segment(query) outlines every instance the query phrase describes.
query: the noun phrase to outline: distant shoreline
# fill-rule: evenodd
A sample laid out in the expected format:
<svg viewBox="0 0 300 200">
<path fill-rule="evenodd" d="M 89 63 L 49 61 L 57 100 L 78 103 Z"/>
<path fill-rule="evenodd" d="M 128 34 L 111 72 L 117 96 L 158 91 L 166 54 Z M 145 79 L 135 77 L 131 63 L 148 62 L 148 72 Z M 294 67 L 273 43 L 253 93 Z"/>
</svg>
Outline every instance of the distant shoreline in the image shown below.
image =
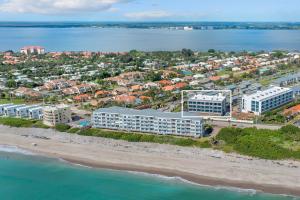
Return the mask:
<svg viewBox="0 0 300 200">
<path fill-rule="evenodd" d="M 53 22 L 32 22 L 4 21 L 0 22 L 0 27 L 9 28 L 123 28 L 150 29 L 171 29 L 175 30 L 178 29 L 182 29 L 185 27 L 190 27 L 195 30 L 300 30 L 300 22 L 187 22 L 178 22 L 174 21 L 168 22 L 164 21 L 158 22 L 128 21 L 96 22 L 98 21 L 90 22 L 75 22 L 69 21 L 65 22 L 61 21 Z"/>
<path fill-rule="evenodd" d="M 254 159 L 234 154 L 224 154 L 218 151 L 207 149 L 176 147 L 178 146 L 143 143 L 132 143 L 101 138 L 88 137 L 56 132 L 50 129 L 24 128 L 11 128 L 4 126 L 0 126 L 0 144 L 13 146 L 39 154 L 56 158 L 60 158 L 74 164 L 78 164 L 92 167 L 99 168 L 140 172 L 163 175 L 169 177 L 179 177 L 185 180 L 202 185 L 213 186 L 232 187 L 244 189 L 252 189 L 268 193 L 277 194 L 283 194 L 295 196 L 300 196 L 300 173 L 299 175 L 300 162 L 294 161 L 283 161 L 279 164 L 276 164 L 281 161 L 270 161 L 258 159 Z M 35 136 L 46 136 L 50 138 L 48 141 Z M 297 166 L 297 168 L 290 167 L 290 165 Z"/>
</svg>

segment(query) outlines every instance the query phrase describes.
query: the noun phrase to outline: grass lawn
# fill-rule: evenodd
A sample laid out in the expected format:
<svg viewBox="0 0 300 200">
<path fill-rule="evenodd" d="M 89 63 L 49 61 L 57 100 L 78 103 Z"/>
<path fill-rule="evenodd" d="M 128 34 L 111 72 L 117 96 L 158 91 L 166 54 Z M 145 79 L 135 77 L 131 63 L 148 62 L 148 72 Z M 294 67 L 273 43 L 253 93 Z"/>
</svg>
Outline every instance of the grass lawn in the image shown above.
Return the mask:
<svg viewBox="0 0 300 200">
<path fill-rule="evenodd" d="M 266 86 L 270 84 L 271 82 L 271 80 L 269 79 L 262 79 L 261 81 L 260 79 L 260 83 L 262 86 Z"/>
<path fill-rule="evenodd" d="M 21 104 L 25 103 L 24 99 L 11 99 L 13 100 L 7 99 L 0 99 L 0 104 L 6 104 L 10 103 L 17 104 Z"/>
</svg>

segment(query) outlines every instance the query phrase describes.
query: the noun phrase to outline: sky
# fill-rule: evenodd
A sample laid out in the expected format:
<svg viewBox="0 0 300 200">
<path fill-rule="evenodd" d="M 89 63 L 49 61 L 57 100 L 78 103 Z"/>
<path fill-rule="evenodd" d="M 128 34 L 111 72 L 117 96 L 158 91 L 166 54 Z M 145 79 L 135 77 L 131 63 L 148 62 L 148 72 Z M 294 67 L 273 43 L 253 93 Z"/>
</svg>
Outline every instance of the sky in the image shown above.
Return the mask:
<svg viewBox="0 0 300 200">
<path fill-rule="evenodd" d="M 300 22 L 300 0 L 0 0 L 0 21 L 241 21 L 286 22 Z"/>
</svg>

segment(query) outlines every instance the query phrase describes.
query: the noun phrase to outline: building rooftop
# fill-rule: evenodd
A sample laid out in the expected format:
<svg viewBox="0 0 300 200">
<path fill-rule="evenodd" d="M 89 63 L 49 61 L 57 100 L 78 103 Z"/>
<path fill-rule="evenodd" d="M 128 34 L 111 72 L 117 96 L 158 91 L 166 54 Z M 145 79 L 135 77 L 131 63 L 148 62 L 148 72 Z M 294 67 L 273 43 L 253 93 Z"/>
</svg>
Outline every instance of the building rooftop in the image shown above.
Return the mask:
<svg viewBox="0 0 300 200">
<path fill-rule="evenodd" d="M 297 74 L 289 74 L 286 76 L 276 79 L 273 83 L 276 84 L 281 84 L 282 82 L 289 81 L 293 79 L 297 79 L 300 78 L 300 73 L 295 73 Z"/>
<path fill-rule="evenodd" d="M 95 111 L 95 112 L 106 113 L 111 113 L 129 115 L 147 116 L 151 117 L 152 116 L 157 117 L 168 118 L 177 119 L 181 119 L 182 117 L 181 112 L 172 113 L 170 112 L 164 112 L 152 109 L 139 110 L 127 108 L 119 107 L 111 107 L 109 108 L 101 108 Z M 197 119 L 193 118 L 194 120 L 202 120 L 201 118 Z M 184 119 L 192 119 L 192 118 L 188 118 L 184 117 Z"/>
<path fill-rule="evenodd" d="M 291 89 L 290 88 L 286 88 L 274 86 L 275 87 L 272 87 L 262 91 L 257 91 L 256 93 L 249 95 L 247 95 L 247 97 L 252 99 L 260 101 L 266 99 L 267 99 L 275 95 L 278 95 L 285 92 L 291 91 Z"/>
<path fill-rule="evenodd" d="M 4 108 L 6 109 L 11 109 L 27 106 L 24 104 L 17 105 L 11 104 L 13 105 L 9 105 Z"/>
<path fill-rule="evenodd" d="M 42 108 L 44 107 L 40 106 L 36 106 L 38 107 L 34 107 L 27 110 L 32 111 L 43 109 Z"/>
<path fill-rule="evenodd" d="M 1 107 L 13 106 L 15 104 L 9 103 L 7 104 L 0 104 Z"/>
<path fill-rule="evenodd" d="M 23 49 L 21 50 L 34 49 L 44 49 L 44 47 L 38 46 L 26 46 L 20 49 Z"/>
<path fill-rule="evenodd" d="M 46 111 L 51 111 L 59 109 L 63 109 L 68 108 L 70 107 L 67 105 L 61 104 L 59 105 L 49 106 L 45 106 L 44 109 Z"/>
<path fill-rule="evenodd" d="M 23 105 L 25 106 L 18 107 L 17 110 L 27 109 L 34 108 L 38 107 L 40 105 Z"/>
<path fill-rule="evenodd" d="M 199 94 L 195 95 L 188 100 L 204 101 L 224 101 L 226 98 L 226 96 L 221 93 L 217 93 L 219 94 L 209 95 Z"/>
</svg>

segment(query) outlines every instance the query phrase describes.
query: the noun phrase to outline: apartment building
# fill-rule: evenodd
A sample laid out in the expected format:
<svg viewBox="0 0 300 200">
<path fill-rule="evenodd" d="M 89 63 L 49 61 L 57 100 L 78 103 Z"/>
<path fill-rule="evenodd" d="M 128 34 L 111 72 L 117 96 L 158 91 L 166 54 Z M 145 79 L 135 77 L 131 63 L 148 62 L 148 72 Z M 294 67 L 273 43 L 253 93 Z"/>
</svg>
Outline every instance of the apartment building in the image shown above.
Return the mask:
<svg viewBox="0 0 300 200">
<path fill-rule="evenodd" d="M 287 75 L 283 77 L 281 77 L 279 78 L 274 81 L 273 82 L 274 85 L 282 87 L 296 84 L 300 82 L 300 73 L 292 74 L 292 73 Z"/>
<path fill-rule="evenodd" d="M 28 118 L 29 116 L 29 109 L 36 108 L 40 106 L 38 105 L 27 105 L 25 106 L 24 106 L 16 108 L 16 117 L 23 118 Z"/>
<path fill-rule="evenodd" d="M 13 117 L 25 118 L 34 119 L 42 119 L 42 107 L 39 105 L 24 105 L 4 104 L 0 104 L 0 116 Z"/>
<path fill-rule="evenodd" d="M 200 118 L 196 119 L 196 118 L 191 119 L 189 118 L 182 118 L 181 113 L 171 113 L 163 112 L 151 109 L 143 110 L 139 110 L 117 107 L 113 107 L 109 108 L 102 108 L 95 111 L 92 116 L 92 121 L 93 127 L 98 128 L 102 128 L 138 132 L 142 132 L 159 134 L 168 135 L 191 136 L 195 137 L 199 137 L 203 136 L 203 120 Z"/>
<path fill-rule="evenodd" d="M 37 119 L 42 120 L 43 118 L 43 107 L 36 107 L 28 109 L 28 118 L 31 119 Z"/>
<path fill-rule="evenodd" d="M 71 114 L 71 110 L 69 106 L 65 105 L 58 105 L 54 106 L 47 106 L 43 108 L 43 123 L 46 125 L 50 126 L 54 126 L 58 124 L 70 123 L 72 121 Z"/>
<path fill-rule="evenodd" d="M 293 90 L 289 88 L 285 88 L 276 86 L 274 86 L 270 88 L 262 91 L 259 91 L 253 94 L 249 95 L 243 95 L 242 102 L 242 112 L 247 113 L 253 113 L 256 115 L 260 115 L 263 113 L 279 107 L 292 101 L 293 101 L 294 96 L 293 94 Z"/>
<path fill-rule="evenodd" d="M 4 115 L 4 108 L 9 106 L 13 106 L 15 104 L 1 104 L 0 107 L 0 116 Z"/>
<path fill-rule="evenodd" d="M 9 117 L 16 117 L 17 113 L 17 109 L 23 107 L 27 105 L 24 104 L 22 105 L 14 105 L 6 106 L 3 108 L 4 114 L 3 112 L 4 116 Z"/>
<path fill-rule="evenodd" d="M 209 115 L 224 116 L 226 113 L 226 96 L 221 93 L 217 94 L 210 94 L 212 95 L 206 94 L 197 94 L 188 99 L 187 103 L 188 105 L 188 112 L 195 112 L 200 113 L 204 115 Z"/>
</svg>

